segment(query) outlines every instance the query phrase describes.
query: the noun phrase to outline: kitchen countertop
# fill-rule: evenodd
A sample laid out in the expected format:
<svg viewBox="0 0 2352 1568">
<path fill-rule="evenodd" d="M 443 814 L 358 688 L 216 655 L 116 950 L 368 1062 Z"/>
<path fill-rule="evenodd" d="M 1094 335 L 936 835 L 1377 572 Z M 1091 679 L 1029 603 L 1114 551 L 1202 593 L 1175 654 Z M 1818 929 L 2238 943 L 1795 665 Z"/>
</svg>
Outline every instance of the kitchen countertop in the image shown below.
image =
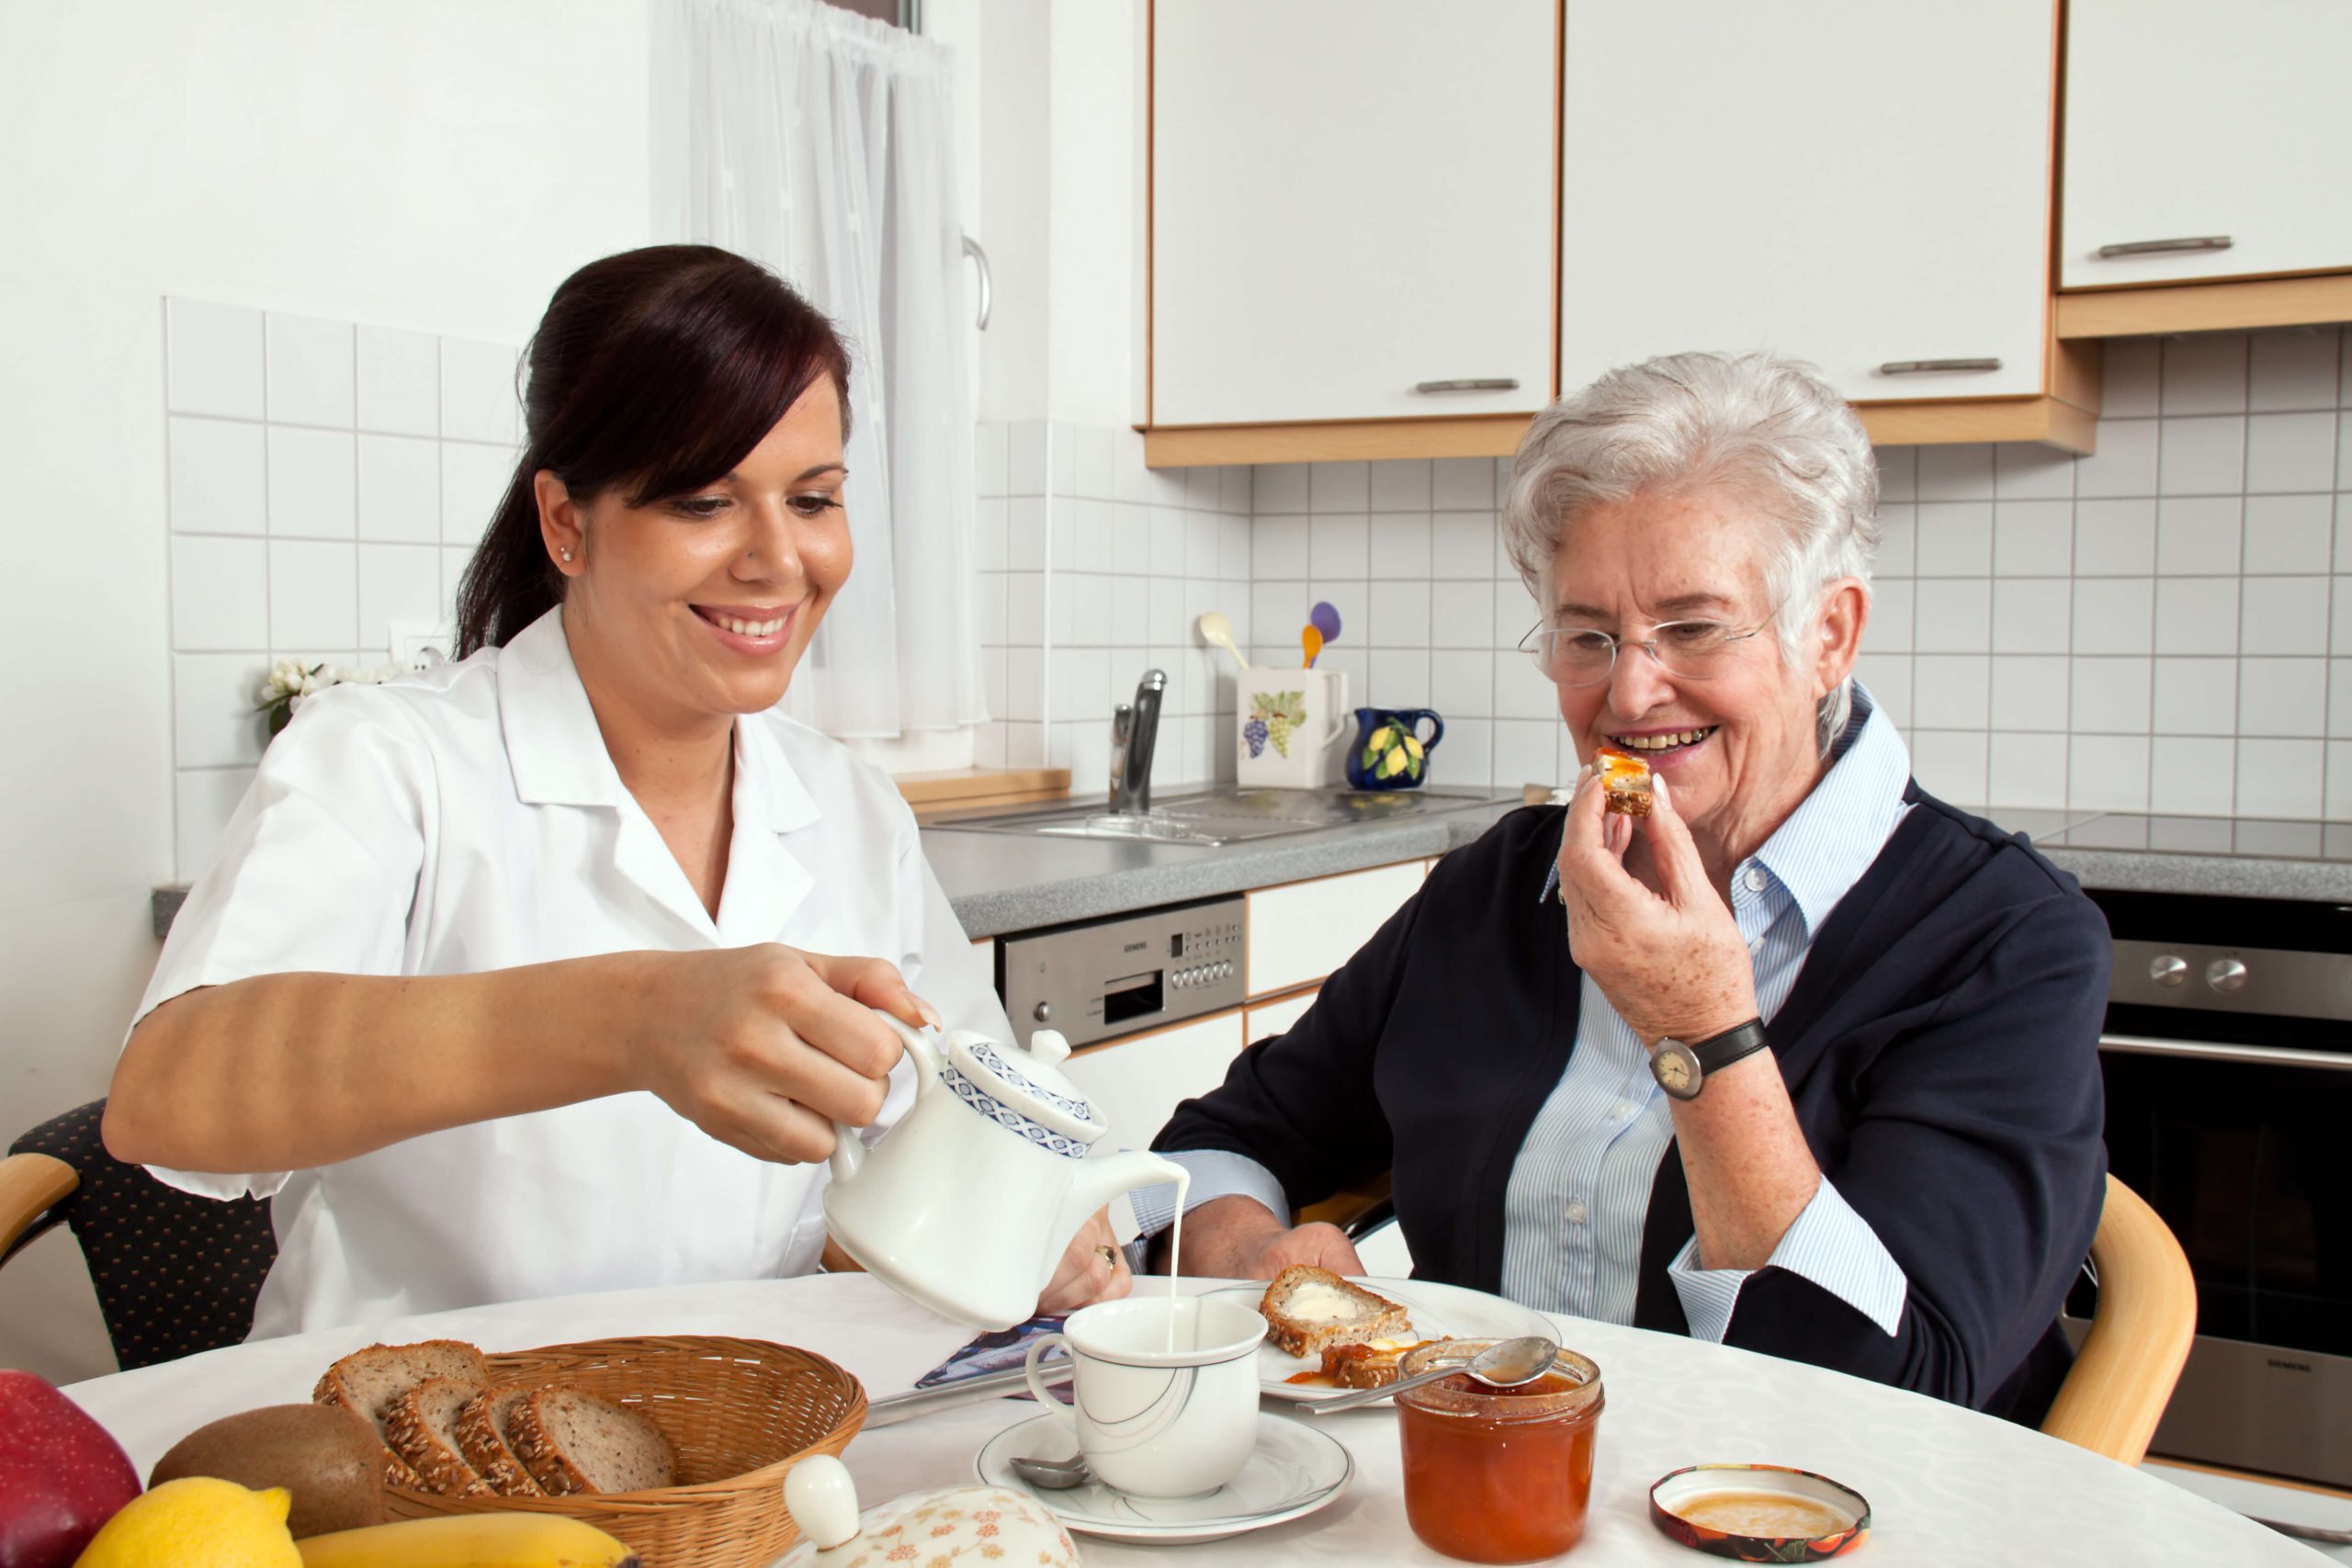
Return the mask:
<svg viewBox="0 0 2352 1568">
<path fill-rule="evenodd" d="M 1442 854 L 1471 841 L 1519 801 L 1518 791 L 1495 791 L 1490 804 L 1401 821 L 1361 824 L 1214 848 L 960 830 L 940 822 L 923 830 L 924 851 L 966 929 L 975 939 Z M 2352 824 L 1995 808 L 1984 814 L 2007 828 L 2026 832 L 2052 862 L 2093 889 L 2205 894 L 2352 903 Z M 153 890 L 153 930 L 163 936 L 186 896 L 184 886 Z"/>
</svg>

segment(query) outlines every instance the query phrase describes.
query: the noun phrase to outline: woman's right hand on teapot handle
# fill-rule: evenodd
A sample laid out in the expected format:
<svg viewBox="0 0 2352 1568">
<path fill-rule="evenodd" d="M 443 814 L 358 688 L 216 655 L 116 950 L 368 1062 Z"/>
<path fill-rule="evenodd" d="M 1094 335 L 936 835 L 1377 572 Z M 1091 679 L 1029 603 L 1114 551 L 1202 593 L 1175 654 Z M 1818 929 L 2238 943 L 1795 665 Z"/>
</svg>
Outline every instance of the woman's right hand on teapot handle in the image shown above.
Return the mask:
<svg viewBox="0 0 2352 1568">
<path fill-rule="evenodd" d="M 768 943 L 739 948 L 643 954 L 642 980 L 632 988 L 628 1038 L 634 1078 L 711 1136 L 757 1158 L 780 1163 L 816 1163 L 828 1157 L 835 1145 L 834 1122 L 865 1127 L 879 1114 L 903 1046 L 876 1009 L 916 1027 L 941 1026 L 937 1011 L 909 989 L 897 967 L 880 959 L 833 956 Z"/>
</svg>

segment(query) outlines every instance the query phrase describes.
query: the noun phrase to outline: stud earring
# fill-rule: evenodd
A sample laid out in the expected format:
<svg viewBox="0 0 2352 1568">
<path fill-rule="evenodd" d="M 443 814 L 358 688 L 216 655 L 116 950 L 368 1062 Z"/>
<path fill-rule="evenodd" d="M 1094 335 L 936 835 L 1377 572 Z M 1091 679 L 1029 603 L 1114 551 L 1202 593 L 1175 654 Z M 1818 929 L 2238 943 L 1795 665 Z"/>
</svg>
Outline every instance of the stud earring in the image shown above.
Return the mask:
<svg viewBox="0 0 2352 1568">
<path fill-rule="evenodd" d="M 573 558 L 573 553 L 569 547 L 560 549 L 560 558 L 567 563 L 571 562 Z"/>
</svg>

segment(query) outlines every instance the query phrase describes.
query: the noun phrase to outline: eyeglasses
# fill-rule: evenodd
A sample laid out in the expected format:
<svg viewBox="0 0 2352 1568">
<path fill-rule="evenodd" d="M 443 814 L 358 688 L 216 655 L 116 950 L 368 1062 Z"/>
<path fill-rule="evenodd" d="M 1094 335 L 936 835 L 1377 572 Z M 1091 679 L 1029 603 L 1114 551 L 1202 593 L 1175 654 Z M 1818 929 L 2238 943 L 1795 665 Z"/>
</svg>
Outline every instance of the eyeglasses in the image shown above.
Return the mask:
<svg viewBox="0 0 2352 1568">
<path fill-rule="evenodd" d="M 1519 644 L 1548 679 L 1565 688 L 1589 686 L 1609 680 L 1622 648 L 1642 648 L 1669 674 L 1684 679 L 1707 680 L 1722 674 L 1736 660 L 1739 645 L 1758 635 L 1771 622 L 1769 615 L 1764 623 L 1743 631 L 1717 620 L 1688 620 L 1656 625 L 1646 639 L 1621 638 L 1593 628 L 1538 624 Z"/>
</svg>

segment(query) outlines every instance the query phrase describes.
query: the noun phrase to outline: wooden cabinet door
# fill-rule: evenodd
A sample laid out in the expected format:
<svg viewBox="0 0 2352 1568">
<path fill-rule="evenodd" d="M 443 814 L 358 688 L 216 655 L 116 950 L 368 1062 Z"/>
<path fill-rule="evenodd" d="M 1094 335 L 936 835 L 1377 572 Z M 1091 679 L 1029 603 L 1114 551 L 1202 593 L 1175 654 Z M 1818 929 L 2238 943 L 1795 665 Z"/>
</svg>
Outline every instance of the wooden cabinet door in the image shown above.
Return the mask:
<svg viewBox="0 0 2352 1568">
<path fill-rule="evenodd" d="M 2352 8 L 2332 0 L 2074 0 L 2069 8 L 2061 279 L 2070 288 L 2352 268 L 2352 209 L 2338 191 L 2352 149 Z M 2223 240 L 2228 248 L 2162 248 L 2101 256 L 2105 247 Z"/>
<path fill-rule="evenodd" d="M 1160 0 L 1153 8 L 1150 277 L 1151 424 L 1164 426 L 1534 412 L 1551 398 L 1556 0 L 1482 0 L 1469 7 L 1408 0 Z M 1414 390 L 1421 384 L 1469 380 L 1516 382 L 1498 389 Z"/>
<path fill-rule="evenodd" d="M 1347 961 L 1419 887 L 1425 877 L 1424 863 L 1416 861 L 1253 891 L 1247 897 L 1247 989 L 1250 997 L 1266 996 L 1318 982 Z"/>
<path fill-rule="evenodd" d="M 1857 401 L 2030 395 L 2044 390 L 2056 0 L 1911 0 L 1879 6 L 1843 0 L 1569 0 L 1566 12 L 1561 206 L 1561 387 L 1573 390 L 1612 367 L 1684 349 L 1772 349 L 1814 362 L 1847 398 Z M 1889 370 L 1951 360 L 1998 361 L 1998 369 Z"/>
</svg>

